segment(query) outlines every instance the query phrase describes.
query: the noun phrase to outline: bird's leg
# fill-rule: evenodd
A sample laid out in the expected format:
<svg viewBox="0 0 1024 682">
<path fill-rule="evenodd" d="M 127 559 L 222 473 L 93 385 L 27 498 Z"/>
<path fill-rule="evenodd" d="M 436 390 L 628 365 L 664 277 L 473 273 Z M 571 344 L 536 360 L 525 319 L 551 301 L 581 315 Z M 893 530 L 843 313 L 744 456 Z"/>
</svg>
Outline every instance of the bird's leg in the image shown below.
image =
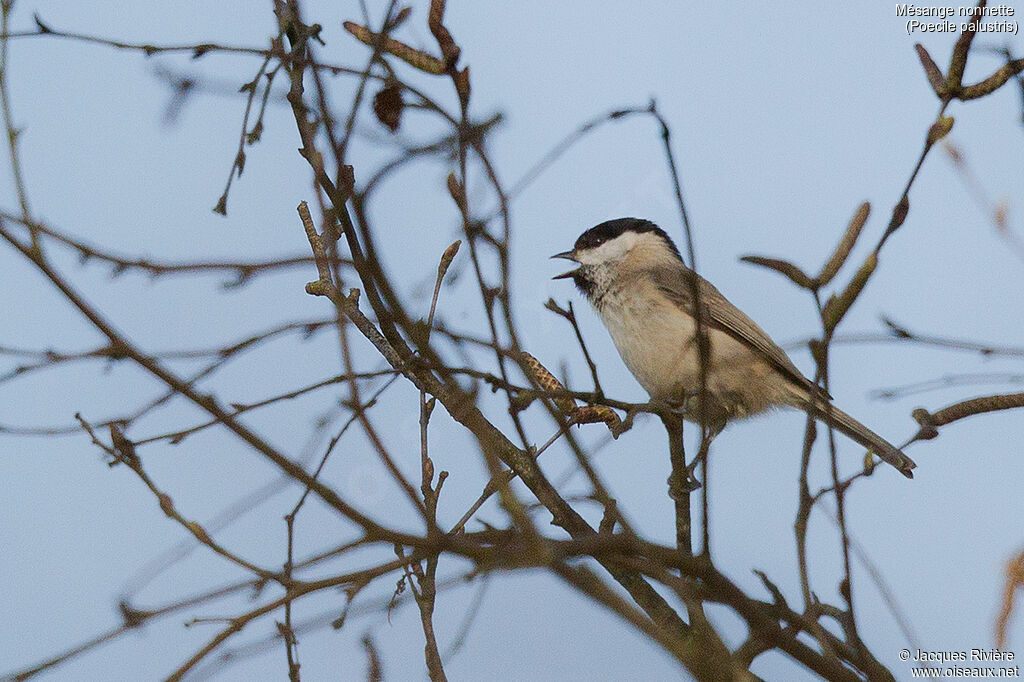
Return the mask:
<svg viewBox="0 0 1024 682">
<path fill-rule="evenodd" d="M 726 423 L 725 419 L 722 419 L 707 425 L 707 433 L 702 439 L 697 455 L 694 458 L 686 467 L 685 473 L 687 482 L 692 482 L 694 489 L 698 488 L 702 485 L 695 477 L 693 473 L 698 466 L 706 459 L 711 443 L 724 428 Z"/>
<path fill-rule="evenodd" d="M 729 414 L 725 405 L 708 393 L 704 394 L 702 402 L 699 391 L 693 390 L 685 392 L 682 403 L 682 413 L 686 419 L 702 424 L 706 427 L 706 432 L 702 438 L 698 453 L 694 458 L 685 468 L 685 477 L 684 481 L 687 491 L 692 491 L 701 487 L 701 483 L 696 479 L 693 472 L 705 460 L 711 443 L 714 439 L 725 427 Z"/>
<path fill-rule="evenodd" d="M 685 453 L 683 445 L 683 417 L 676 412 L 669 416 L 662 414 L 662 418 L 668 432 L 670 441 L 670 452 L 672 467 L 672 472 L 667 480 L 670 498 L 678 502 L 689 499 L 689 494 L 701 487 L 701 483 L 692 476 L 692 468 L 687 466 L 685 462 Z"/>
</svg>

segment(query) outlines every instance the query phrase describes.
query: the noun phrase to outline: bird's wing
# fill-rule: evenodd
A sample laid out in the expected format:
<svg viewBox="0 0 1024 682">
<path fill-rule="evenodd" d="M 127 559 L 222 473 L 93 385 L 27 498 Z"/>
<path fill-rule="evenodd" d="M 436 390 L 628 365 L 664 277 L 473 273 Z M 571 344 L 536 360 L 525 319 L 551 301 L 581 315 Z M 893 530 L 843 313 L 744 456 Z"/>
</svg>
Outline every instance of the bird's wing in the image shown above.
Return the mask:
<svg viewBox="0 0 1024 682">
<path fill-rule="evenodd" d="M 680 263 L 671 265 L 663 264 L 651 269 L 649 273 L 656 287 L 684 311 L 694 315 L 692 278 L 697 277 L 703 321 L 710 328 L 721 330 L 751 348 L 797 385 L 809 390 L 812 384 L 799 370 L 781 348 L 750 318 L 726 299 L 713 285 Z"/>
</svg>

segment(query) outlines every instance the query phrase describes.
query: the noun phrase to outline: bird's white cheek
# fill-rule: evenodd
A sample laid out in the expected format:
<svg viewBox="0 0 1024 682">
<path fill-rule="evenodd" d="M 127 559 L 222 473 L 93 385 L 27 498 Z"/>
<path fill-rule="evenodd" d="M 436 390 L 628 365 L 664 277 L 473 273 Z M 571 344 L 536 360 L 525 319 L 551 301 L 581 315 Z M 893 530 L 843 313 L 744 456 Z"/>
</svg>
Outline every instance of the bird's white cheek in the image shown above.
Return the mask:
<svg viewBox="0 0 1024 682">
<path fill-rule="evenodd" d="M 582 250 L 575 255 L 583 265 L 599 265 L 613 263 L 622 259 L 637 243 L 638 237 L 635 233 L 627 232 L 613 239 L 606 241 L 595 248 Z"/>
</svg>

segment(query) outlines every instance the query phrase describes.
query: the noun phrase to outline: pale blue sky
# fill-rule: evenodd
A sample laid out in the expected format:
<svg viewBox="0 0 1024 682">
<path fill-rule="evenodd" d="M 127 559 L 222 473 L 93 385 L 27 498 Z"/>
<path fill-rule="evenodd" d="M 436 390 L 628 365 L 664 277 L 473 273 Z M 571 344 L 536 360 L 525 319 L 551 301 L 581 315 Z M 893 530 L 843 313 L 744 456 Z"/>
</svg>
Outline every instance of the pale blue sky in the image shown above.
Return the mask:
<svg viewBox="0 0 1024 682">
<path fill-rule="evenodd" d="M 781 343 L 803 340 L 817 331 L 812 303 L 782 278 L 737 261 L 744 254 L 782 255 L 814 272 L 827 257 L 860 201 L 875 208 L 854 258 L 861 259 L 883 230 L 938 108 L 912 46 L 920 40 L 944 68 L 955 35 L 907 35 L 892 3 L 453 3 L 446 20 L 472 70 L 474 115 L 505 115 L 489 146 L 503 180 L 511 185 L 562 137 L 598 113 L 655 99 L 672 128 L 702 273 Z M 33 213 L 54 226 L 119 253 L 175 259 L 291 255 L 307 249 L 294 206 L 312 196 L 288 107 L 270 105 L 263 142 L 249 149 L 245 174 L 234 183 L 227 219 L 212 213 L 234 155 L 244 101 L 226 93 L 253 77 L 258 61 L 241 56 L 152 57 L 59 39 L 29 39 L 10 44 L 11 95 Z M 183 535 L 124 466 L 109 470 L 83 433 L 54 440 L 0 435 L 0 585 L 0 674 L 21 668 L 117 624 L 116 600 L 132 576 Z M 919 464 L 914 482 L 885 470 L 851 489 L 848 513 L 853 535 L 881 571 L 925 649 L 990 648 L 1005 562 L 1024 545 L 1020 412 L 970 418 L 909 451 Z M 578 389 L 589 389 L 587 369 L 564 325 L 542 306 L 547 297 L 574 302 L 607 392 L 620 399 L 645 400 L 597 319 L 548 259 L 597 221 L 628 215 L 651 218 L 680 241 L 681 231 L 654 124 L 638 118 L 601 127 L 540 176 L 513 204 L 514 301 L 526 348 L 553 369 L 567 362 Z M 929 157 L 911 194 L 911 216 L 885 249 L 877 271 L 842 332 L 880 332 L 883 313 L 921 332 L 1021 346 L 1024 261 L 1004 244 L 939 149 Z M 450 679 L 670 679 L 679 675 L 673 661 L 616 619 L 539 572 L 493 576 L 473 631 L 447 666 Z M 132 273 L 111 281 L 109 268 L 51 249 L 64 273 L 148 352 L 223 345 L 284 320 L 322 317 L 326 306 L 302 291 L 314 273 L 290 269 L 226 294 L 218 277 L 150 279 Z M 732 426 L 715 442 L 713 524 L 717 557 L 726 573 L 751 593 L 764 596 L 753 569 L 765 570 L 798 602 L 793 534 L 802 414 L 784 411 Z M 1018 388 L 1006 383 L 945 389 L 889 402 L 869 399 L 870 391 L 965 372 L 1021 372 L 1020 362 L 888 343 L 834 347 L 831 385 L 837 404 L 894 442 L 915 432 L 910 410 Z M 56 29 L 155 43 L 205 42 L 263 46 L 274 25 L 270 2 L 19 2 L 11 27 L 30 28 L 34 11 Z M 79 363 L 0 384 L 0 425 L 71 426 L 75 411 L 97 422 L 162 394 L 159 387 L 134 367 Z M 429 162 L 398 173 L 374 207 L 383 259 L 413 294 L 432 280 L 437 257 L 458 234 L 442 164 Z M 147 468 L 189 517 L 206 522 L 242 494 L 275 479 L 277 473 L 223 434 L 207 433 L 144 451 Z M 1012 84 L 982 101 L 952 105 L 953 134 L 989 196 L 1009 203 L 1011 226 L 1024 234 L 1021 94 Z M 389 680 L 425 678 L 418 614 L 406 606 L 392 614 L 354 617 L 342 634 L 326 628 L 300 637 L 304 679 L 363 679 L 366 664 L 358 635 L 373 633 Z M 235 614 L 249 602 L 230 600 L 166 618 L 54 671 L 48 679 L 158 679 L 214 635 L 216 626 L 180 627 L 190 617 Z M 101 340 L 12 249 L 2 248 L 0 345 L 79 351 Z M 649 420 L 601 450 L 594 462 L 635 526 L 658 541 L 672 542 L 671 506 L 664 492 L 669 466 L 660 426 Z M 317 380 L 336 359 L 336 342 L 323 333 L 307 343 L 289 338 L 266 345 L 203 385 L 227 402 L 252 401 Z M 453 471 L 441 512 L 456 519 L 479 491 L 482 468 L 470 438 L 439 420 L 431 435 L 438 467 Z M 295 502 L 290 488 L 217 535 L 242 553 L 278 563 L 284 556 L 282 516 Z M 340 392 L 289 403 L 248 417 L 246 422 L 295 458 L 320 449 L 307 442 L 314 421 Z M 324 475 L 370 513 L 387 514 L 392 493 L 357 435 Z M 203 550 L 131 597 L 141 609 L 238 578 L 238 572 Z M 908 645 L 863 568 L 856 569 L 861 630 L 872 651 L 899 679 L 910 674 L 896 653 Z M 322 24 L 330 60 L 361 68 L 367 52 L 339 27 L 360 17 L 358 3 L 310 2 L 306 17 Z M 378 413 L 397 425 L 388 442 L 418 467 L 414 392 L 401 383 L 387 393 Z M 822 598 L 835 602 L 840 564 L 831 523 L 820 513 L 812 520 L 812 579 Z M 163 121 L 170 94 L 155 74 L 161 69 L 210 76 L 225 92 L 193 97 L 172 125 Z M 440 311 L 454 326 L 482 330 L 480 309 L 467 279 L 442 298 Z M 285 679 L 284 652 L 277 648 L 219 672 L 217 680 Z M 476 591 L 471 585 L 442 596 L 436 619 L 442 649 L 451 642 Z M 301 546 L 310 552 L 342 538 L 343 525 L 314 507 L 298 530 Z M 389 156 L 374 143 L 383 133 L 364 112 L 352 158 L 358 178 Z M 197 410 L 180 404 L 137 425 L 136 439 L 199 421 Z M 810 679 L 784 657 L 764 656 L 753 670 L 767 679 Z M 432 46 L 420 1 L 401 36 L 413 45 Z M 341 594 L 296 607 L 300 616 L 341 612 Z M 18 211 L 8 162 L 0 164 L 1 209 Z M 983 78 L 998 66 L 998 57 L 976 54 L 966 80 Z M 570 466 L 568 454 L 553 449 L 544 459 L 556 479 Z M 860 449 L 840 438 L 840 456 L 849 471 L 856 469 Z M 543 443 L 552 425 L 531 415 L 531 437 Z M 257 639 L 272 629 L 270 621 L 247 628 L 238 643 Z M 347 103 L 354 82 L 339 76 L 336 103 Z M 1016 619 L 1009 647 L 1023 653 L 1024 629 Z M 447 83 L 419 79 L 451 106 Z M 596 425 L 579 431 L 585 443 L 605 438 Z M 810 375 L 812 361 L 798 348 L 793 360 Z M 182 374 L 199 366 L 181 360 L 170 365 Z M 975 44 L 996 46 L 1002 38 L 983 35 Z M 469 195 L 484 197 L 479 175 Z M 493 506 L 482 517 L 503 521 Z"/>
</svg>

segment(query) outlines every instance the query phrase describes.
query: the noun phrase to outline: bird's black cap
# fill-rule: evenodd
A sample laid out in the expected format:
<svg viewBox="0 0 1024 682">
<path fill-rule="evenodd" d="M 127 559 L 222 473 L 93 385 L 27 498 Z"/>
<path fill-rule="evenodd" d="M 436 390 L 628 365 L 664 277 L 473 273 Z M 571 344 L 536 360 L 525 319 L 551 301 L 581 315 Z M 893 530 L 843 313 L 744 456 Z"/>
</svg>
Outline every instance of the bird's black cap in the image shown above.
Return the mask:
<svg viewBox="0 0 1024 682">
<path fill-rule="evenodd" d="M 638 218 L 621 218 L 603 222 L 584 232 L 577 240 L 574 246 L 576 250 L 596 248 L 605 242 L 629 231 L 639 233 L 652 232 L 660 236 L 677 256 L 681 257 L 676 247 L 667 233 L 651 221 Z"/>
</svg>

